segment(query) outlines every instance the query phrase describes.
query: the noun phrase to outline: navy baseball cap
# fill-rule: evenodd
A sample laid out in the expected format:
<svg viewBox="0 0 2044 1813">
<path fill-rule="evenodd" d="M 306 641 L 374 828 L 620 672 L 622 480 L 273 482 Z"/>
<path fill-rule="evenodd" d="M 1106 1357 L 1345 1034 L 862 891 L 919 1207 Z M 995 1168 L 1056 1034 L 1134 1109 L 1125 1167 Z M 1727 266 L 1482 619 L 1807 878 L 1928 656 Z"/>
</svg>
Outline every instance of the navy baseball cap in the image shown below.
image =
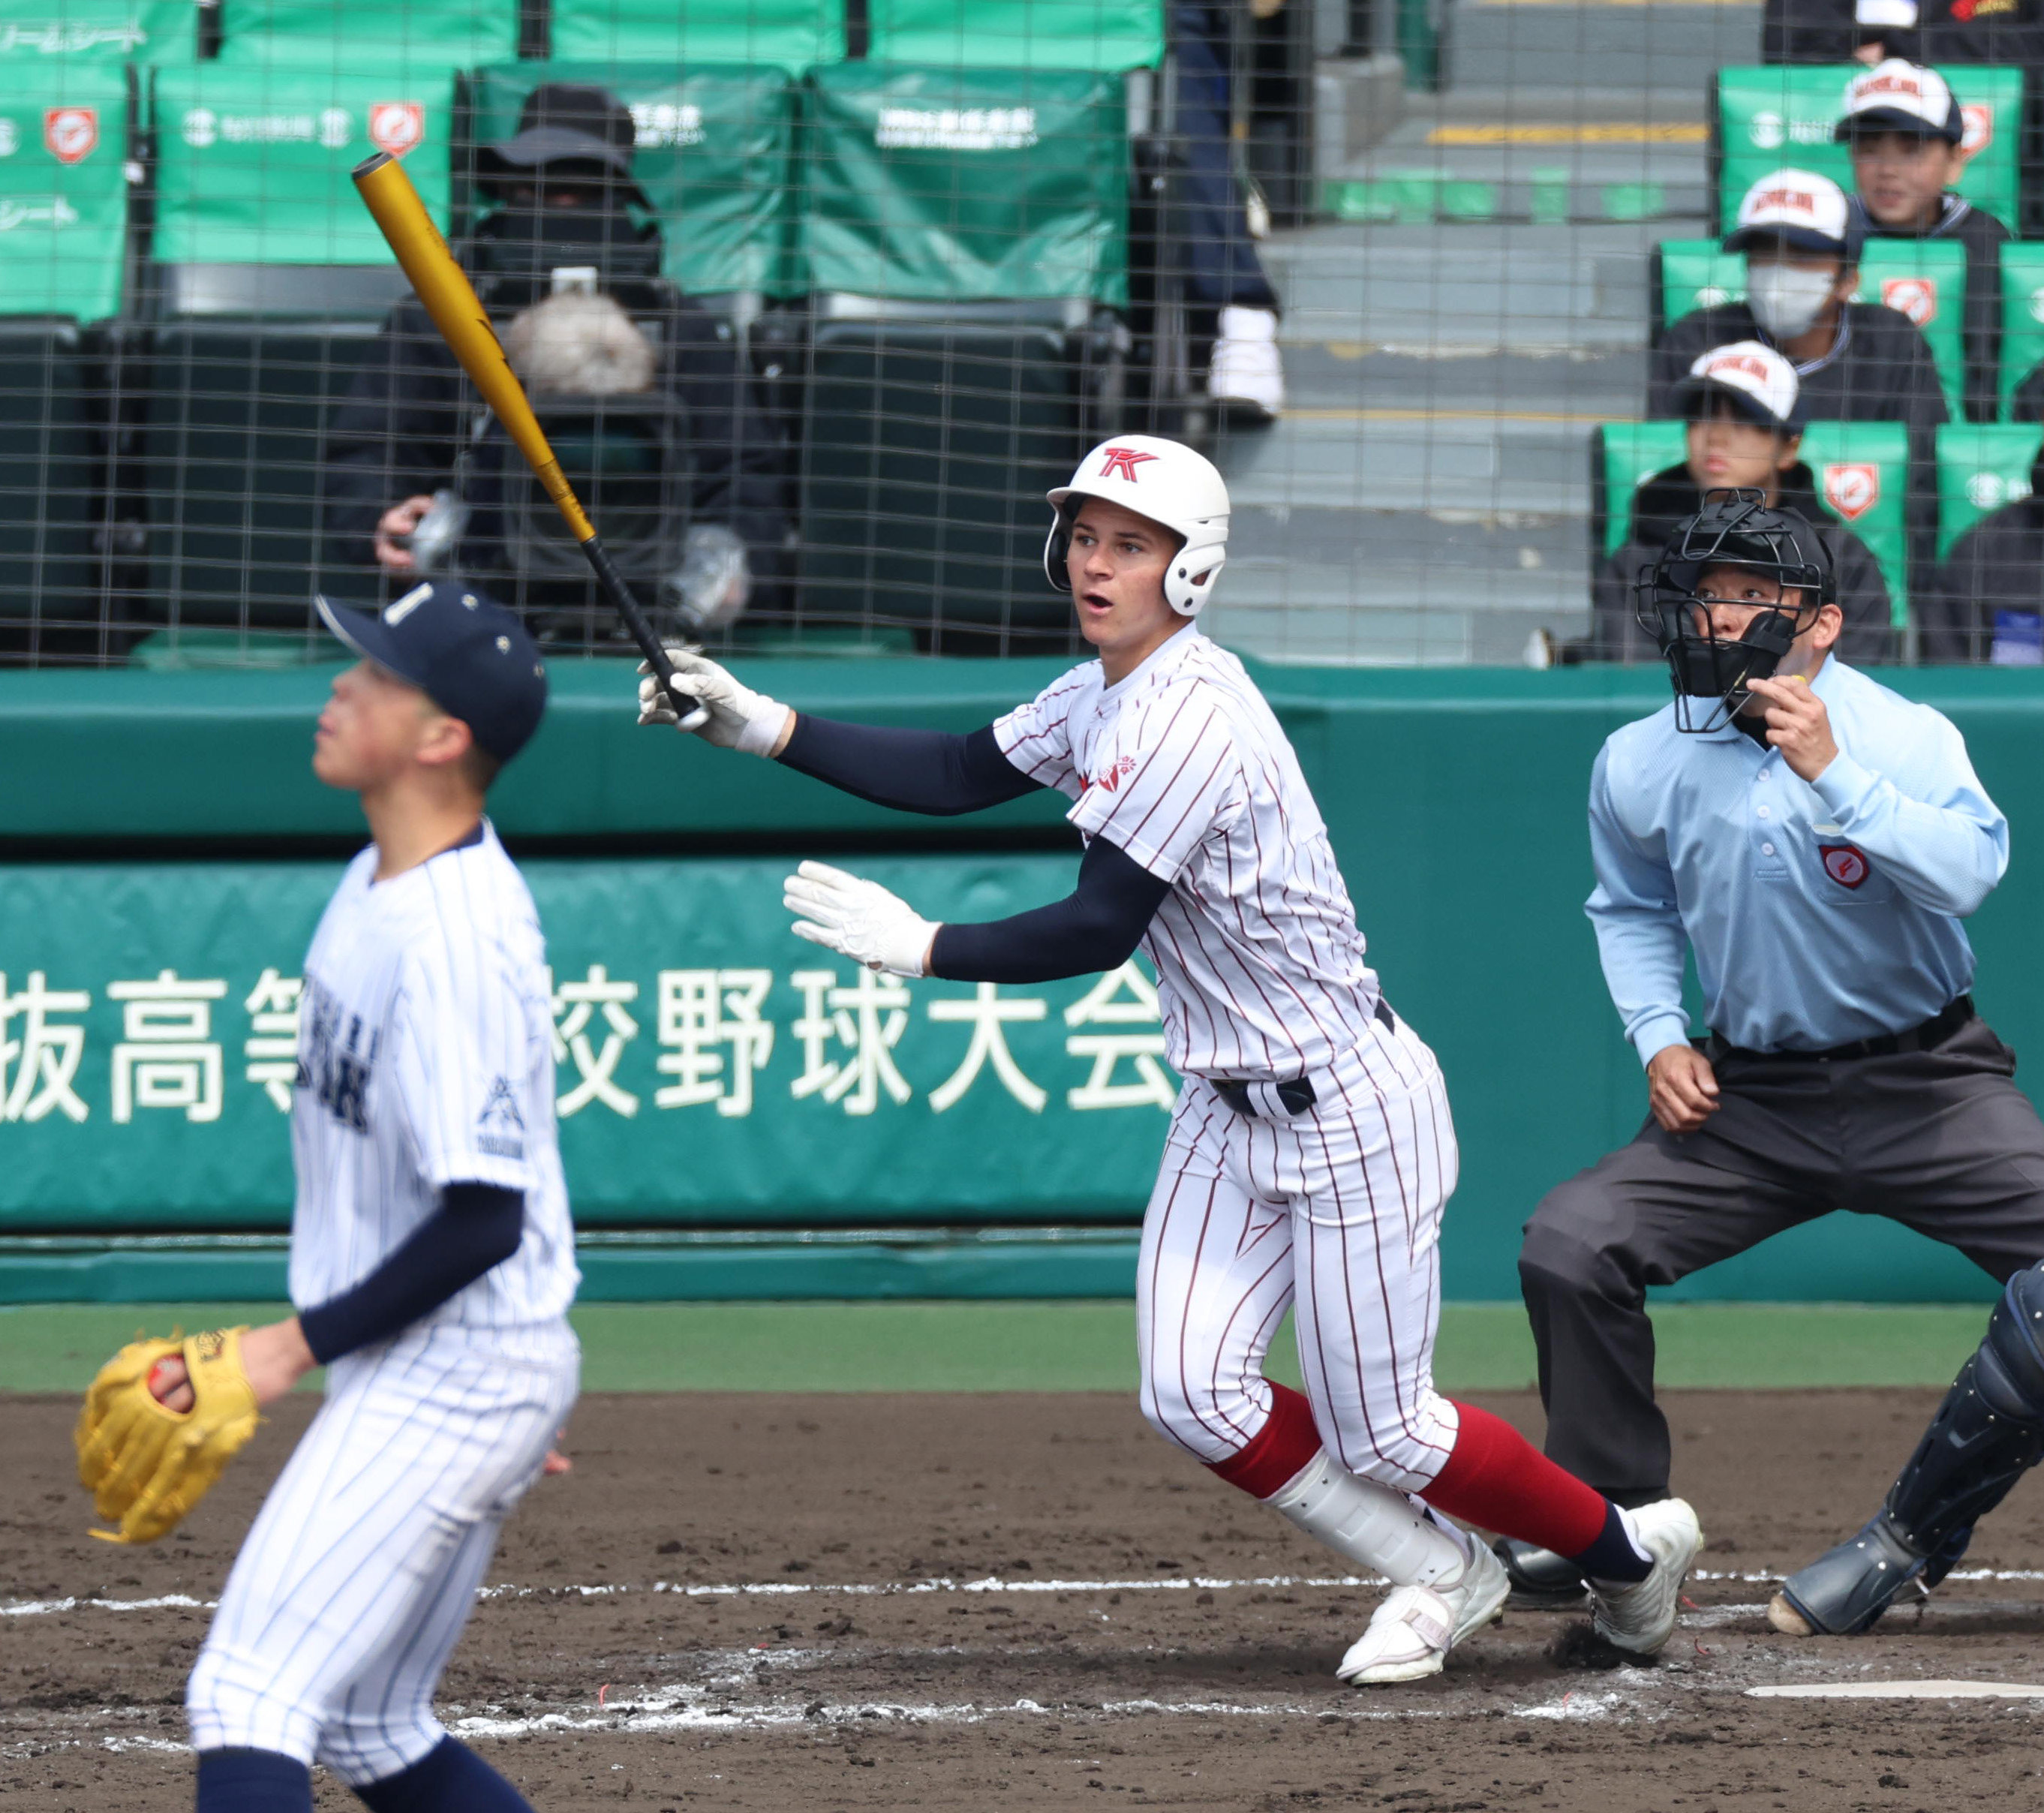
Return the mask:
<svg viewBox="0 0 2044 1813">
<path fill-rule="evenodd" d="M 421 689 L 442 710 L 467 724 L 477 744 L 501 762 L 514 758 L 538 728 L 545 709 L 548 683 L 538 647 L 515 613 L 474 586 L 453 579 L 422 582 L 376 614 L 336 604 L 322 594 L 316 596 L 317 608 L 329 629 L 353 651 Z"/>
</svg>

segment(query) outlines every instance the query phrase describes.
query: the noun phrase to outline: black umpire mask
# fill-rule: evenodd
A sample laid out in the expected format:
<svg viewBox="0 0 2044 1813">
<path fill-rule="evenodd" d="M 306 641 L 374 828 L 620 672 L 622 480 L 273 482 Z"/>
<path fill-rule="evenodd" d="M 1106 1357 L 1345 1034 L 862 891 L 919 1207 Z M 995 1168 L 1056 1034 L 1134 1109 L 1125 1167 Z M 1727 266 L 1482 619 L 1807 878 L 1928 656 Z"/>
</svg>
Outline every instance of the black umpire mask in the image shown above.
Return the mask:
<svg viewBox="0 0 2044 1813">
<path fill-rule="evenodd" d="M 1796 513 L 1768 509 L 1758 491 L 1715 490 L 1706 494 L 1704 508 L 1678 524 L 1653 567 L 1638 582 L 1635 601 L 1637 620 L 1661 646 L 1669 666 L 1678 730 L 1699 734 L 1714 731 L 1731 722 L 1748 701 L 1751 682 L 1771 677 L 1795 640 L 1834 594 L 1830 554 L 1811 524 Z M 1705 572 L 1720 567 L 1765 573 L 1775 581 L 1784 601 L 1777 609 L 1760 605 L 1737 637 L 1719 633 L 1712 606 L 1700 583 Z M 1692 701 L 1712 700 L 1712 709 L 1700 713 Z"/>
</svg>

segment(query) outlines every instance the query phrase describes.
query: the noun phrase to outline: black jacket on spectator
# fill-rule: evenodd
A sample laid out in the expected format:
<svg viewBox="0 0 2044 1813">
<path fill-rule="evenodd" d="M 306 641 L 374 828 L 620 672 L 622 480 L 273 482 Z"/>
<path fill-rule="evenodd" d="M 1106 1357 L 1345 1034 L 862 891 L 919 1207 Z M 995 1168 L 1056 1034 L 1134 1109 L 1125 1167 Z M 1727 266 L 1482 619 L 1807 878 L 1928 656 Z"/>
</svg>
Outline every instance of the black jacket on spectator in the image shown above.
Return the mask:
<svg viewBox="0 0 2044 1813">
<path fill-rule="evenodd" d="M 1981 663 L 1988 660 L 1996 637 L 1997 613 L 2044 613 L 2044 497 L 2034 488 L 2044 484 L 2044 451 L 2032 467 L 2033 495 L 1990 513 L 1958 539 L 1915 601 L 1921 659 L 1929 663 Z"/>
<path fill-rule="evenodd" d="M 329 563 L 377 571 L 373 543 L 377 522 L 391 505 L 446 486 L 479 410 L 479 399 L 417 298 L 408 296 L 393 312 L 327 433 L 322 478 Z M 657 386 L 682 411 L 690 456 L 691 520 L 727 525 L 747 544 L 755 582 L 770 582 L 778 570 L 786 525 L 784 448 L 759 405 L 752 378 L 729 327 L 656 277 L 658 240 L 649 230 L 643 236 L 644 271 L 604 284 L 654 340 L 659 358 Z M 532 280 L 490 277 L 488 223 L 463 256 L 498 327 L 536 297 Z M 488 524 L 496 482 L 490 460 L 472 471 L 463 494 L 478 509 L 478 527 Z M 509 453 L 501 444 L 492 453 L 498 463 Z"/>
<path fill-rule="evenodd" d="M 1765 0 L 1762 29 L 1762 60 L 1767 63 L 1844 63 L 1862 40 L 1881 43 L 1887 54 L 1927 64 L 2004 64 L 2034 68 L 2044 63 L 2044 0 L 1919 0 L 1919 25 L 1912 30 L 1868 29 L 1863 34 L 1856 22 L 1854 0 Z"/>
<path fill-rule="evenodd" d="M 2020 423 L 2044 421 L 2044 364 L 2032 369 L 2016 386 L 2011 400 L 2011 421 Z"/>
<path fill-rule="evenodd" d="M 1810 421 L 1896 422 L 1908 428 L 1910 465 L 1906 511 L 1914 560 L 1927 563 L 1935 522 L 1935 432 L 1949 420 L 1945 397 L 1929 348 L 1915 325 L 1896 310 L 1865 302 L 1845 305 L 1838 337 L 1829 353 L 1810 364 L 1796 366 L 1804 414 Z M 1681 414 L 1673 394 L 1697 357 L 1716 347 L 1748 339 L 1773 345 L 1745 302 L 1698 310 L 1669 325 L 1650 355 L 1648 418 L 1669 419 Z"/>
<path fill-rule="evenodd" d="M 1568 659 L 1650 664 L 1663 659 L 1658 643 L 1636 620 L 1634 586 L 1652 565 L 1681 521 L 1703 508 L 1702 494 L 1684 464 L 1658 473 L 1635 491 L 1627 540 L 1599 564 L 1593 581 L 1592 628 L 1589 636 L 1569 646 Z M 1889 593 L 1875 558 L 1855 534 L 1820 505 L 1808 467 L 1798 461 L 1783 474 L 1778 505 L 1812 523 L 1831 558 L 1836 597 L 1846 620 L 1838 651 L 1855 666 L 1885 663 L 1895 658 Z"/>
<path fill-rule="evenodd" d="M 1996 418 L 2002 317 L 2000 252 L 2013 235 L 2000 221 L 1959 197 L 1947 194 L 1938 222 L 1926 232 L 1914 233 L 1881 227 L 1868 215 L 1856 195 L 1849 201 L 1854 228 L 1869 237 L 1950 240 L 1964 247 L 1967 263 L 1967 300 L 1962 329 L 1965 363 L 1963 395 L 1967 419 L 1977 424 L 1993 421 Z"/>
</svg>

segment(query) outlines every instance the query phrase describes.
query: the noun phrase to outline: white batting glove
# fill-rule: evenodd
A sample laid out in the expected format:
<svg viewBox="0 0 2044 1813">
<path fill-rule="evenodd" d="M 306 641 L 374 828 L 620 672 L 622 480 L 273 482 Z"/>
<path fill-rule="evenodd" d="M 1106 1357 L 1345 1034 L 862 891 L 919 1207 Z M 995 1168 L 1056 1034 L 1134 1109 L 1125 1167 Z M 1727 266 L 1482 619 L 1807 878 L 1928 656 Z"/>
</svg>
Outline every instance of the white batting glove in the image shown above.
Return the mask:
<svg viewBox="0 0 2044 1813">
<path fill-rule="evenodd" d="M 763 757 L 771 756 L 791 714 L 788 707 L 743 686 L 727 670 L 689 647 L 666 648 L 680 691 L 697 699 L 707 715 L 692 732 L 713 745 Z M 677 716 L 666 693 L 647 662 L 640 663 L 639 724 L 677 726 Z"/>
<path fill-rule="evenodd" d="M 840 953 L 873 969 L 901 976 L 920 977 L 928 974 L 927 963 L 938 924 L 924 920 L 881 885 L 812 860 L 784 882 L 784 905 L 797 916 L 792 929 L 797 936 Z"/>
</svg>

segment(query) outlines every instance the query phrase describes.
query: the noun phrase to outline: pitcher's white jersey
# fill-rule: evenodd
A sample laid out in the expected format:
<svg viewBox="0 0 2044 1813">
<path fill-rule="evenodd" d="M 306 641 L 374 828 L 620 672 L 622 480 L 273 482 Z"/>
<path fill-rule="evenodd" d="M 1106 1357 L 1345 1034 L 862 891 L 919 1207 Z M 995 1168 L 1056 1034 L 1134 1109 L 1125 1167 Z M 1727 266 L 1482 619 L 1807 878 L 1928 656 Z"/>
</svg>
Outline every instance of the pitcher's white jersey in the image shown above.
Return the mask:
<svg viewBox="0 0 2044 1813">
<path fill-rule="evenodd" d="M 1088 839 L 1102 835 L 1170 887 L 1143 940 L 1157 971 L 1169 1060 L 1181 1074 L 1284 1080 L 1324 1067 L 1365 1039 L 1379 991 L 1324 824 L 1288 739 L 1240 663 L 1189 624 L 1120 682 L 1109 686 L 1097 660 L 1072 671 L 993 726 L 1001 748 L 1016 768 L 1076 801 L 1067 816 Z"/>
<path fill-rule="evenodd" d="M 431 1312 L 423 1323 L 511 1329 L 554 1319 L 568 1309 L 578 1281 L 568 1200 L 557 1146 L 550 993 L 542 928 L 524 882 L 486 820 L 476 838 L 384 882 L 375 882 L 373 846 L 355 858 L 323 915 L 305 961 L 293 1131 L 297 1184 L 290 1282 L 294 1303 L 307 1308 L 339 1294 L 369 1274 L 437 1208 L 440 1190 L 455 1181 L 493 1184 L 524 1193 L 524 1233 L 518 1251 Z"/>
</svg>

